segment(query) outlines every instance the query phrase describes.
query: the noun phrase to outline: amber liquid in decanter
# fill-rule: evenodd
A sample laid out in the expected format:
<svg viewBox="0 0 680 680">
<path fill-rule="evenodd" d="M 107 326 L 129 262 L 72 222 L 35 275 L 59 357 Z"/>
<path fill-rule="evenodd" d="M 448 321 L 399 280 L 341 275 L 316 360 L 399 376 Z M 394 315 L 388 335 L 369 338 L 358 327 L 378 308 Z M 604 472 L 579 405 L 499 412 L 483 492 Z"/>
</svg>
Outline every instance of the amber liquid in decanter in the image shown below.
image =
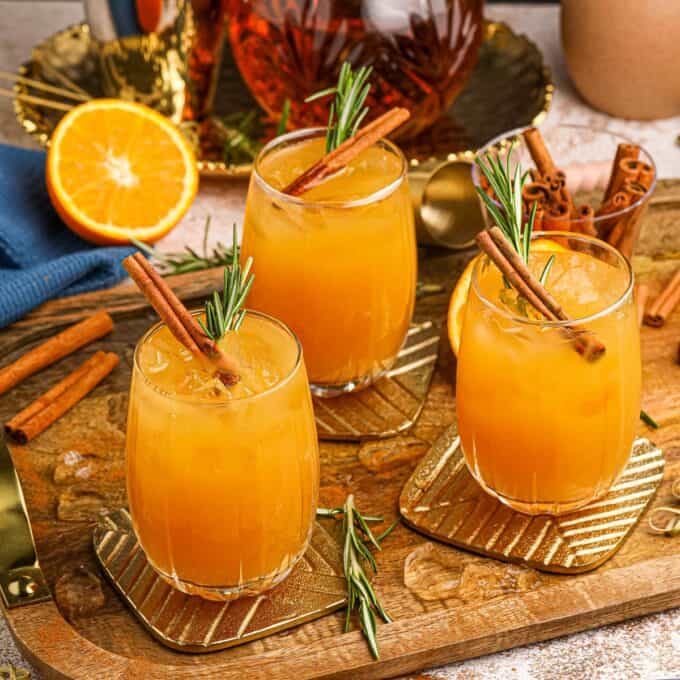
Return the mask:
<svg viewBox="0 0 680 680">
<path fill-rule="evenodd" d="M 184 120 L 193 120 L 201 118 L 210 112 L 217 82 L 218 69 L 226 33 L 227 14 L 231 0 L 192 0 L 193 26 L 192 42 L 188 54 L 188 95 L 183 114 Z"/>
<path fill-rule="evenodd" d="M 426 3 L 416 0 L 385 1 L 365 0 L 235 0 L 230 7 L 229 32 L 234 56 L 243 77 L 261 106 L 274 118 L 278 118 L 286 97 L 291 101 L 290 121 L 293 127 L 323 126 L 327 121 L 328 103 L 323 100 L 308 104 L 303 101 L 305 97 L 336 82 L 339 69 L 346 59 L 354 65 L 370 65 L 374 68 L 373 87 L 369 100 L 372 118 L 396 105 L 410 108 L 412 119 L 400 131 L 400 137 L 412 137 L 436 121 L 460 92 L 476 62 L 483 35 L 482 0 L 436 0 Z"/>
</svg>

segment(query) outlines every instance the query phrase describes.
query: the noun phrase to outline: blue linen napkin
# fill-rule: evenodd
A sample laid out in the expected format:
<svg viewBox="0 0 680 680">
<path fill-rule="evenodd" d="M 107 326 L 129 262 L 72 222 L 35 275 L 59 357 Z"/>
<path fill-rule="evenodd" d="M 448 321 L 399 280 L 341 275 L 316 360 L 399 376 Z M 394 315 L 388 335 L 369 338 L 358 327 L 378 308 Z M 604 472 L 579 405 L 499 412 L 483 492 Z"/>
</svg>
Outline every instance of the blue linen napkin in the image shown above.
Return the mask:
<svg viewBox="0 0 680 680">
<path fill-rule="evenodd" d="M 84 241 L 65 226 L 51 205 L 46 187 L 45 172 L 45 153 L 0 144 L 0 329 L 17 320 L 48 299 L 97 290 L 114 285 L 127 275 L 121 264 L 121 260 L 136 250 L 130 247 L 98 247 Z"/>
</svg>

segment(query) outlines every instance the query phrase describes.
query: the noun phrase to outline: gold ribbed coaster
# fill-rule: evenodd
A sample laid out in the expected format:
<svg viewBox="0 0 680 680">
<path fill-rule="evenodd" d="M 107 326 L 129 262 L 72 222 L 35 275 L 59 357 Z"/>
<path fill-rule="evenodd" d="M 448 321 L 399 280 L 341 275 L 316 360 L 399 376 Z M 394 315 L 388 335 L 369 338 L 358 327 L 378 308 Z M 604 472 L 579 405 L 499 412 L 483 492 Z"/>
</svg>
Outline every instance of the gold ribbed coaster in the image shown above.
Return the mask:
<svg viewBox="0 0 680 680">
<path fill-rule="evenodd" d="M 416 321 L 417 314 L 409 329 L 407 338 L 394 365 L 384 376 L 371 386 L 357 392 L 328 399 L 316 398 L 313 401 L 319 439 L 330 440 L 359 441 L 393 436 L 410 428 L 415 422 L 423 408 L 437 359 L 441 327 L 430 320 Z"/>
<path fill-rule="evenodd" d="M 607 495 L 582 509 L 556 518 L 544 515 L 533 517 L 514 511 L 485 492 L 470 474 L 465 464 L 456 427 L 452 426 L 436 441 L 407 482 L 400 496 L 400 512 L 407 523 L 415 529 L 441 541 L 497 559 L 526 565 L 539 570 L 560 573 L 579 573 L 593 569 L 605 562 L 617 551 L 639 520 L 663 478 L 664 460 L 662 451 L 646 439 L 636 439 L 630 459 L 620 478 Z"/>
<path fill-rule="evenodd" d="M 317 523 L 308 550 L 290 574 L 281 584 L 259 596 L 243 598 L 227 603 L 210 601 L 184 594 L 172 588 L 156 574 L 149 564 L 134 534 L 128 512 L 122 509 L 103 517 L 94 530 L 94 546 L 96 554 L 106 575 L 145 628 L 164 645 L 180 651 L 201 653 L 223 649 L 276 633 L 322 616 L 343 607 L 346 601 L 346 583 L 344 578 L 340 545 Z"/>
</svg>

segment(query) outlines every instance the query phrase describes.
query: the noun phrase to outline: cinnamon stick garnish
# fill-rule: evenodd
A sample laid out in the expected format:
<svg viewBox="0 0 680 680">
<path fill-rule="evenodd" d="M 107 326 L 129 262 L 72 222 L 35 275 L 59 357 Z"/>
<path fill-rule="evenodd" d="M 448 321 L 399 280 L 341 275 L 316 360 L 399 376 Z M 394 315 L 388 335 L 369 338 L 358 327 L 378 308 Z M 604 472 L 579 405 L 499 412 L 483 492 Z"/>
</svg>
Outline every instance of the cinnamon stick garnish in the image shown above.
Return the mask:
<svg viewBox="0 0 680 680">
<path fill-rule="evenodd" d="M 203 357 L 214 363 L 218 370 L 220 378 L 225 384 L 232 385 L 239 381 L 238 366 L 234 359 L 226 355 L 211 338 L 207 336 L 194 317 L 177 297 L 170 287 L 145 257 L 139 252 L 123 260 L 123 265 L 133 280 L 177 340 L 197 357 Z"/>
<path fill-rule="evenodd" d="M 523 297 L 543 316 L 550 321 L 570 321 L 559 304 L 528 268 L 522 259 L 498 227 L 493 227 L 487 231 L 481 232 L 476 239 L 479 245 L 496 265 L 519 294 Z M 586 330 L 572 325 L 564 326 L 565 333 L 573 340 L 575 349 L 589 361 L 593 361 L 604 355 L 605 347 L 601 342 Z"/>
<path fill-rule="evenodd" d="M 389 134 L 404 123 L 410 116 L 410 112 L 404 108 L 395 107 L 362 128 L 353 136 L 344 142 L 313 165 L 282 190 L 286 195 L 299 196 L 328 177 L 342 169 L 361 153 Z"/>
<path fill-rule="evenodd" d="M 19 359 L 0 370 L 0 394 L 4 393 L 29 376 L 37 372 L 110 332 L 113 328 L 113 321 L 107 312 L 101 311 L 66 329 L 23 355 Z"/>
<path fill-rule="evenodd" d="M 537 128 L 533 127 L 525 130 L 522 134 L 526 145 L 537 169 L 541 175 L 552 174 L 555 170 L 555 164 L 548 150 L 542 135 Z"/>
<path fill-rule="evenodd" d="M 78 368 L 9 421 L 5 426 L 5 430 L 8 435 L 21 444 L 25 444 L 46 429 L 96 387 L 118 364 L 119 360 L 116 354 L 99 351 Z"/>
<path fill-rule="evenodd" d="M 618 181 L 619 187 L 623 182 L 619 180 L 618 176 L 620 172 L 620 165 L 623 160 L 628 159 L 637 160 L 641 149 L 638 145 L 627 143 L 622 143 L 618 145 L 612 165 L 612 169 L 609 181 L 604 193 L 603 199 L 603 203 L 607 201 L 616 191 L 615 185 Z"/>
<path fill-rule="evenodd" d="M 674 275 L 670 281 L 649 308 L 647 312 L 644 316 L 644 324 L 654 327 L 662 327 L 668 317 L 676 307 L 680 301 L 680 268 Z"/>
<path fill-rule="evenodd" d="M 649 296 L 649 289 L 647 285 L 643 283 L 636 283 L 634 289 L 634 297 L 637 309 L 638 326 L 642 326 L 644 317 L 646 304 Z"/>
</svg>

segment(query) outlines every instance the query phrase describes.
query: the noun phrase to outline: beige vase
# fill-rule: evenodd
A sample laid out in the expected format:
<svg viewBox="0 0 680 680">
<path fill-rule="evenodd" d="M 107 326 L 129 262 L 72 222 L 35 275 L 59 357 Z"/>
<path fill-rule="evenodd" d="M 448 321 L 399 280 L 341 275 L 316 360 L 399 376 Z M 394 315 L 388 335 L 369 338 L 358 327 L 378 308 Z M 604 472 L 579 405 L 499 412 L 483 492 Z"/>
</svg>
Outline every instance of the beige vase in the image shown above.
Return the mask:
<svg viewBox="0 0 680 680">
<path fill-rule="evenodd" d="M 680 115 L 680 0 L 562 0 L 561 22 L 562 42 L 568 69 L 576 87 L 585 100 L 597 109 L 618 117 L 647 120 Z"/>
</svg>

